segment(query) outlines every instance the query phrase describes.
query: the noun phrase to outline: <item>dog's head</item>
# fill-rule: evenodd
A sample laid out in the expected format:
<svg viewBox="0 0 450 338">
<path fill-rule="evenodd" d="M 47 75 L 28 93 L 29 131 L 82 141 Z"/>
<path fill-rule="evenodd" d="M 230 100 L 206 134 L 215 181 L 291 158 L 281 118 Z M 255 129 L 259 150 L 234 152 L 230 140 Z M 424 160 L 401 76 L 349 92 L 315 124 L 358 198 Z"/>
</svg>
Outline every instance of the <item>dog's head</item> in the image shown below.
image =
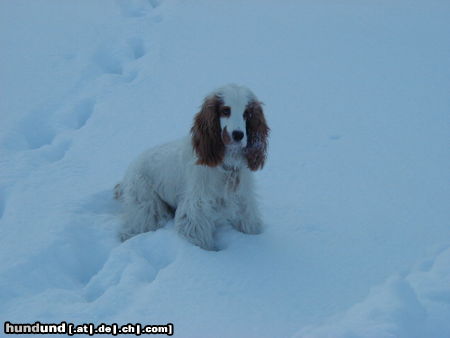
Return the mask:
<svg viewBox="0 0 450 338">
<path fill-rule="evenodd" d="M 266 122 L 261 104 L 256 97 L 248 88 L 231 84 L 220 88 L 206 97 L 199 113 L 196 114 L 191 132 L 192 136 L 192 144 L 198 158 L 197 164 L 214 167 L 222 163 L 227 148 L 239 151 L 246 159 L 248 167 L 254 171 L 262 168 L 266 159 L 267 143 L 269 128 Z"/>
</svg>

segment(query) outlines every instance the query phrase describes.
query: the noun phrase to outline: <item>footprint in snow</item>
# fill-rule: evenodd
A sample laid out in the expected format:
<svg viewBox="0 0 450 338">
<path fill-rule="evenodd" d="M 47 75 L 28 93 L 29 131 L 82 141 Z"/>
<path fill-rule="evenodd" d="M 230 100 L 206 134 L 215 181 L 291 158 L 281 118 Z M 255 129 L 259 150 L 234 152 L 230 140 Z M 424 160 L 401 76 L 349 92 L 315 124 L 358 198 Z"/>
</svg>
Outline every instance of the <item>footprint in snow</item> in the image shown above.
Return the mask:
<svg viewBox="0 0 450 338">
<path fill-rule="evenodd" d="M 22 135 L 25 141 L 26 149 L 33 150 L 38 149 L 44 146 L 49 145 L 52 143 L 56 135 L 56 130 L 51 122 L 52 114 L 49 109 L 43 109 L 37 110 L 30 113 L 21 121 L 19 123 L 17 128 L 18 134 Z"/>
<path fill-rule="evenodd" d="M 60 122 L 67 130 L 76 130 L 80 129 L 85 126 L 88 121 L 91 117 L 94 112 L 95 108 L 96 100 L 93 98 L 85 98 L 72 105 L 68 111 L 64 114 L 62 114 L 62 119 L 61 117 Z"/>
<path fill-rule="evenodd" d="M 63 141 L 54 142 L 50 145 L 46 147 L 41 148 L 41 156 L 50 162 L 56 162 L 64 158 L 71 145 L 71 141 L 69 140 L 61 140 Z"/>
<path fill-rule="evenodd" d="M 131 82 L 137 77 L 138 73 L 131 63 L 141 58 L 146 55 L 147 51 L 144 41 L 138 37 L 133 37 L 113 47 L 109 46 L 101 46 L 97 49 L 92 58 L 93 65 L 103 74 L 121 77 L 119 78 L 125 82 Z"/>
<path fill-rule="evenodd" d="M 133 57 L 135 60 L 140 58 L 144 56 L 146 54 L 146 50 L 143 39 L 142 39 L 138 37 L 136 37 L 128 39 L 128 44 L 133 54 Z"/>
</svg>

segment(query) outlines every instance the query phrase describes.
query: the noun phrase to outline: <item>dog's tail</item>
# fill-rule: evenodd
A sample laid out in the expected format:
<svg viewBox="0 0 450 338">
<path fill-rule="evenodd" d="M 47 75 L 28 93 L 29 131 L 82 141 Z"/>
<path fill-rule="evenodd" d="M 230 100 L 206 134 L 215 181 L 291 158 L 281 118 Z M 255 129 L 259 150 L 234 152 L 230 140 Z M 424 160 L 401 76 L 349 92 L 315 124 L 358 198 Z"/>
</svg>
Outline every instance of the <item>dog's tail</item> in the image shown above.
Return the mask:
<svg viewBox="0 0 450 338">
<path fill-rule="evenodd" d="M 116 200 L 120 200 L 123 194 L 123 191 L 121 186 L 119 182 L 118 184 L 115 185 L 114 190 L 114 197 Z"/>
</svg>

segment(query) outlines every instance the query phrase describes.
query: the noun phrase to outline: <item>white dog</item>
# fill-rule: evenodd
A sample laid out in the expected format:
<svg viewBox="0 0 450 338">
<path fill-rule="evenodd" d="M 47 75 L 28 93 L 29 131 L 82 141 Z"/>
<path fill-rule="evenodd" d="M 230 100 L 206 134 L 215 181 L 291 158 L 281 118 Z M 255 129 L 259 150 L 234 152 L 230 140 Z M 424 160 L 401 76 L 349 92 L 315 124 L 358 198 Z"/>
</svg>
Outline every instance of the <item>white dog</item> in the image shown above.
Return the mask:
<svg viewBox="0 0 450 338">
<path fill-rule="evenodd" d="M 124 220 L 120 236 L 123 241 L 139 233 L 155 230 L 165 225 L 168 220 L 174 218 L 176 230 L 189 241 L 207 250 L 214 250 L 214 231 L 220 225 L 229 224 L 243 233 L 256 234 L 262 232 L 262 224 L 254 196 L 252 171 L 262 168 L 266 157 L 267 139 L 269 132 L 260 102 L 250 90 L 244 87 L 231 84 L 218 89 L 205 98 L 201 110 L 195 117 L 190 136 L 146 151 L 131 164 L 122 182 L 115 187 L 115 196 L 124 203 Z"/>
</svg>

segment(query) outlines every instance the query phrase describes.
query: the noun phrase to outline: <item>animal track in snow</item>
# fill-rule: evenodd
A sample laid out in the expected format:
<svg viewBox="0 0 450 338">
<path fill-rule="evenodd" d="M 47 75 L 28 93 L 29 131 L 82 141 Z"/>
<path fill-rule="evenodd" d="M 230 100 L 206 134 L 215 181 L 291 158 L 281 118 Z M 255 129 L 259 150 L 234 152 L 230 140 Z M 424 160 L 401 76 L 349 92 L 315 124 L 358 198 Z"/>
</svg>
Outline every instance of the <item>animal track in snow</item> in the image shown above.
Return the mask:
<svg viewBox="0 0 450 338">
<path fill-rule="evenodd" d="M 28 149 L 38 149 L 44 146 L 52 143 L 55 136 L 56 136 L 56 132 L 49 122 L 50 113 L 46 112 L 36 111 L 31 113 L 24 119 L 19 123 L 19 131 L 24 137 L 28 146 Z"/>
<path fill-rule="evenodd" d="M 111 75 L 125 82 L 131 82 L 137 77 L 138 73 L 132 62 L 141 58 L 146 55 L 147 51 L 143 39 L 136 37 L 132 37 L 125 40 L 112 47 L 108 46 L 108 47 L 103 46 L 98 48 L 92 57 L 92 61 L 95 67 L 100 70 L 100 72 L 106 75 Z"/>
<path fill-rule="evenodd" d="M 83 127 L 87 122 L 91 116 L 94 110 L 95 106 L 95 99 L 91 98 L 87 98 L 80 101 L 74 106 L 73 113 L 71 116 L 72 118 L 71 125 L 73 129 L 79 129 Z"/>
<path fill-rule="evenodd" d="M 120 55 L 116 55 L 118 54 L 103 48 L 99 48 L 95 53 L 93 57 L 93 61 L 96 66 L 104 73 L 121 75 L 123 71 L 122 62 Z"/>
<path fill-rule="evenodd" d="M 82 100 L 75 104 L 71 113 L 67 114 L 63 123 L 63 130 L 57 124 L 53 113 L 48 112 L 42 113 L 38 111 L 31 113 L 18 124 L 18 132 L 25 141 L 25 149 L 32 150 L 42 149 L 45 146 L 52 146 L 58 134 L 62 133 L 66 130 L 74 129 L 75 130 L 82 128 L 90 118 L 94 110 L 95 104 L 95 99 L 91 98 L 87 98 Z M 68 141 L 63 141 L 54 145 L 55 149 L 51 150 L 47 149 L 42 154 L 46 157 L 58 159 L 63 157 L 70 144 Z M 18 134 L 13 136 L 17 138 Z"/>
<path fill-rule="evenodd" d="M 57 144 L 53 144 L 46 149 L 42 149 L 42 156 L 46 159 L 51 162 L 55 162 L 61 160 L 69 149 L 72 143 L 68 140 L 64 140 L 56 143 Z"/>
<path fill-rule="evenodd" d="M 138 59 L 145 55 L 146 53 L 146 49 L 143 40 L 140 38 L 138 38 L 134 37 L 136 38 L 130 38 L 128 41 L 128 43 L 133 53 L 133 55 L 134 59 Z"/>
</svg>

